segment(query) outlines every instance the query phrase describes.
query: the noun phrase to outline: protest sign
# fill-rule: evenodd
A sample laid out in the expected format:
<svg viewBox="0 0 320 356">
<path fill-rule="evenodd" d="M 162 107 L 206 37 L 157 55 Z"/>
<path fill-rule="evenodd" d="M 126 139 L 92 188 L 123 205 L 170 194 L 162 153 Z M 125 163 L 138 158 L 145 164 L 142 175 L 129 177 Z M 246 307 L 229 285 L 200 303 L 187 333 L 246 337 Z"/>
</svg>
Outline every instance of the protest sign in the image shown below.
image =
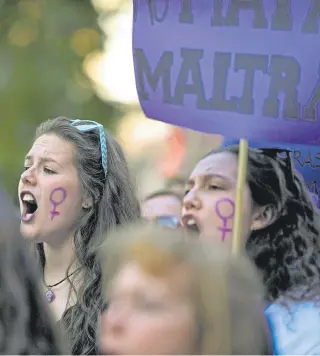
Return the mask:
<svg viewBox="0 0 320 356">
<path fill-rule="evenodd" d="M 318 117 L 320 96 L 320 0 L 138 0 L 134 0 L 133 54 L 137 89 L 141 106 L 146 116 L 154 119 L 204 132 L 221 134 L 225 136 L 259 140 L 265 140 L 311 144 L 320 144 L 320 121 Z"/>
<path fill-rule="evenodd" d="M 249 141 L 248 143 L 250 148 L 280 148 L 291 151 L 290 155 L 293 164 L 295 168 L 303 177 L 306 184 L 307 188 L 310 192 L 313 200 L 319 209 L 320 207 L 320 146 L 315 146 L 279 143 L 262 141 Z M 225 138 L 221 146 L 239 145 L 239 140 Z"/>
</svg>

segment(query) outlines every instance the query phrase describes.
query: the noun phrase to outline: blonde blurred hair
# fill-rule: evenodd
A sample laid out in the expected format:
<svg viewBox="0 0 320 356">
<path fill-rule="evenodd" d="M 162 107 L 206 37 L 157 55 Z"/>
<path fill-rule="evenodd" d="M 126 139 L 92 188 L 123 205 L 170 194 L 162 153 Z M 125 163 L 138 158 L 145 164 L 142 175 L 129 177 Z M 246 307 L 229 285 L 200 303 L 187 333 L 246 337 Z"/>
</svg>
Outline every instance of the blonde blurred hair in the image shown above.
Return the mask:
<svg viewBox="0 0 320 356">
<path fill-rule="evenodd" d="M 201 242 L 190 235 L 179 229 L 169 229 L 149 223 L 140 223 L 120 228 L 113 232 L 102 247 L 100 255 L 102 266 L 102 279 L 105 293 L 106 301 L 112 288 L 112 282 L 119 271 L 124 265 L 130 262 L 138 263 L 144 271 L 154 276 L 166 276 L 176 267 L 184 265 L 190 270 L 190 281 L 194 292 L 189 298 L 193 298 L 199 327 L 199 343 L 196 353 L 205 355 L 212 354 L 269 354 L 267 323 L 264 317 L 264 290 L 258 274 L 256 270 L 248 259 L 242 256 L 234 256 L 222 246 L 211 242 Z"/>
</svg>

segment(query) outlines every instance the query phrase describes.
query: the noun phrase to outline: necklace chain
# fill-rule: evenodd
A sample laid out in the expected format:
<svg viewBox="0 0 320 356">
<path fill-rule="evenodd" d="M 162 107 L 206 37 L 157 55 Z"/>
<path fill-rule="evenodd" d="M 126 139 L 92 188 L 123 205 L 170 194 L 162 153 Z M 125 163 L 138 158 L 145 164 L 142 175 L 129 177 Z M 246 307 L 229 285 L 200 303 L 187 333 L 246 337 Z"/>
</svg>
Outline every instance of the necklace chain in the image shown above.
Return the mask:
<svg viewBox="0 0 320 356">
<path fill-rule="evenodd" d="M 47 289 L 45 295 L 49 303 L 50 303 L 55 299 L 55 295 L 52 290 L 52 288 L 58 286 L 81 269 L 81 267 L 79 267 L 79 268 L 70 274 L 68 275 L 60 281 L 52 285 L 47 285 L 43 277 L 43 281 Z"/>
<path fill-rule="evenodd" d="M 69 275 L 68 275 L 63 279 L 57 283 L 56 283 L 52 285 L 48 285 L 45 283 L 48 288 L 52 288 L 59 285 L 60 284 L 70 277 L 78 271 L 79 269 L 73 272 Z"/>
</svg>

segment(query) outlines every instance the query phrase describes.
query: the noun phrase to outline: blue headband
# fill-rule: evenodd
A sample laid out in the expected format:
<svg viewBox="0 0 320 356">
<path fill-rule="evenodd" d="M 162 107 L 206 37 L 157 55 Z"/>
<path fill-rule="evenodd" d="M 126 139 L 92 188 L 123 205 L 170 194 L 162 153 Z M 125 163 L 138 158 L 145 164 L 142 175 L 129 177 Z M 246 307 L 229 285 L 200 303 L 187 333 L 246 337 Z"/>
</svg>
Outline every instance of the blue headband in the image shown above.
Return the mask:
<svg viewBox="0 0 320 356">
<path fill-rule="evenodd" d="M 99 131 L 100 142 L 101 156 L 101 162 L 106 176 L 108 168 L 107 159 L 107 145 L 105 133 L 104 128 L 102 125 L 94 121 L 88 120 L 70 120 L 71 122 L 71 126 L 72 126 L 76 127 L 79 131 L 83 132 L 87 132 L 92 131 L 98 129 Z"/>
</svg>

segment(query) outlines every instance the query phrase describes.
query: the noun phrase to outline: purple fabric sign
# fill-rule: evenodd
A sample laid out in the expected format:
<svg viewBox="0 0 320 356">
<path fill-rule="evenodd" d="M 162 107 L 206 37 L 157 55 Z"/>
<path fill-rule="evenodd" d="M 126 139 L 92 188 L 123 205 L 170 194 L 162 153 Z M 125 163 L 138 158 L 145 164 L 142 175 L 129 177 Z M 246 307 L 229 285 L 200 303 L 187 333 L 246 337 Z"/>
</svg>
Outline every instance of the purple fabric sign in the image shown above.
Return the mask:
<svg viewBox="0 0 320 356">
<path fill-rule="evenodd" d="M 135 68 L 136 82 L 140 103 L 147 117 L 196 130 L 241 138 L 311 144 L 320 144 L 320 122 L 319 118 L 320 84 L 320 0 L 138 0 L 134 0 L 133 52 Z"/>
</svg>

